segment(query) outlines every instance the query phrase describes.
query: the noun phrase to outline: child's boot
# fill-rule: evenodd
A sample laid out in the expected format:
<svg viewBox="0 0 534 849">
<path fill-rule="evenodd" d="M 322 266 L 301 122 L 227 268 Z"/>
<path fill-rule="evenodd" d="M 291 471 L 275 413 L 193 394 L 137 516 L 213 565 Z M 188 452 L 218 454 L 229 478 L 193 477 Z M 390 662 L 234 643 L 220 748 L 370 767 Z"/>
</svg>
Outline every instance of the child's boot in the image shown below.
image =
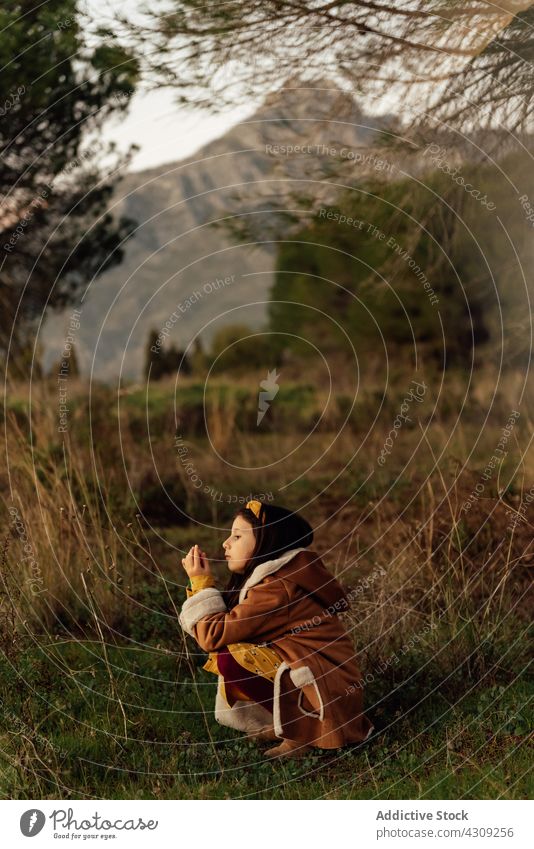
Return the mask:
<svg viewBox="0 0 534 849">
<path fill-rule="evenodd" d="M 282 757 L 299 758 L 304 756 L 311 751 L 312 747 L 299 742 L 287 739 L 284 739 L 280 744 L 265 751 L 265 756 L 271 758 Z"/>
</svg>

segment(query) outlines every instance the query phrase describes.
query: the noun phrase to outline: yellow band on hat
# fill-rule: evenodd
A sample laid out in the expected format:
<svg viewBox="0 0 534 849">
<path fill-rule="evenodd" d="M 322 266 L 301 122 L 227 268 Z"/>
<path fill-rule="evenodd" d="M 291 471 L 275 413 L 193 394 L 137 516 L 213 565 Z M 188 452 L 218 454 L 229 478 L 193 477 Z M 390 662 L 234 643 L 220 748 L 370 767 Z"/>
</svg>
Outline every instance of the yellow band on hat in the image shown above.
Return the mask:
<svg viewBox="0 0 534 849">
<path fill-rule="evenodd" d="M 262 506 L 262 502 L 258 500 L 251 500 L 246 503 L 246 508 L 251 510 L 256 516 L 259 520 Z M 263 515 L 262 524 L 266 523 L 265 522 L 265 512 Z"/>
</svg>

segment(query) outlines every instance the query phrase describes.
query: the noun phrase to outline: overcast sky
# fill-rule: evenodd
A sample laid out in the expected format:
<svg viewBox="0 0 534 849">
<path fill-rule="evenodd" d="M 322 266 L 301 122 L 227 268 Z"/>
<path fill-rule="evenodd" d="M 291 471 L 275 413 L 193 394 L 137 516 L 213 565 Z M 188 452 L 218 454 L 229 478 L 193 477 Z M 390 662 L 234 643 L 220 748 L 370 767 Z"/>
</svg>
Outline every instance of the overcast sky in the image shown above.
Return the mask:
<svg viewBox="0 0 534 849">
<path fill-rule="evenodd" d="M 133 141 L 142 148 L 132 161 L 130 170 L 136 171 L 187 157 L 211 140 L 222 135 L 232 126 L 254 111 L 254 106 L 236 109 L 222 116 L 203 112 L 193 113 L 174 103 L 175 94 L 170 88 L 134 95 L 127 117 L 109 121 L 104 132 L 104 138 L 115 140 L 121 149 L 126 149 Z M 88 10 L 101 25 L 111 22 L 113 10 L 117 9 L 134 17 L 143 4 L 142 0 L 81 0 L 79 7 Z"/>
</svg>

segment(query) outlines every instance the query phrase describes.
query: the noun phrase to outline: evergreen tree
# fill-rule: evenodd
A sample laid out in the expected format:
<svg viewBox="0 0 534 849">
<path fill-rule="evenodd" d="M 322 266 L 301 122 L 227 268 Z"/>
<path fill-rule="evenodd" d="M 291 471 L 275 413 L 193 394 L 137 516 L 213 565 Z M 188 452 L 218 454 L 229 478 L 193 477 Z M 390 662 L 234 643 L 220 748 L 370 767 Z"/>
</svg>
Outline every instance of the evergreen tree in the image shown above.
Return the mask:
<svg viewBox="0 0 534 849">
<path fill-rule="evenodd" d="M 356 191 L 340 196 L 337 206 L 325 209 L 303 230 L 281 247 L 268 313 L 271 330 L 287 335 L 272 338 L 282 348 L 287 347 L 306 359 L 316 355 L 306 340 L 311 339 L 324 355 L 343 350 L 352 359 L 351 342 L 359 353 L 377 354 L 386 360 L 386 354 L 413 356 L 415 348 L 441 363 L 445 354 L 449 365 L 469 364 L 471 353 L 489 340 L 490 311 L 494 309 L 491 270 L 482 276 L 472 272 L 479 252 L 464 227 L 458 225 L 459 213 L 483 220 L 485 228 L 498 225 L 487 214 L 482 217 L 475 201 L 469 211 L 464 208 L 463 189 L 455 189 L 454 204 L 439 215 L 433 214 L 434 195 L 443 196 L 451 188 L 446 176 L 435 173 L 427 175 L 424 185 L 407 187 L 407 180 L 366 186 L 364 192 Z M 484 175 L 482 169 L 474 177 L 466 166 L 465 175 L 477 185 L 483 185 Z"/>
<path fill-rule="evenodd" d="M 272 368 L 276 364 L 274 358 L 274 348 L 271 337 L 268 333 L 254 330 L 245 324 L 229 324 L 221 328 L 213 337 L 209 359 L 216 372 L 232 371 L 244 373 L 251 370 Z"/>
<path fill-rule="evenodd" d="M 157 330 L 153 329 L 149 332 L 148 340 L 145 351 L 145 356 L 144 375 L 146 379 L 158 380 L 161 376 L 161 349 L 158 343 L 159 337 Z"/>
<path fill-rule="evenodd" d="M 152 329 L 149 333 L 145 354 L 145 359 L 144 374 L 146 379 L 155 380 L 157 381 L 166 375 L 180 373 L 180 375 L 190 375 L 192 371 L 191 364 L 184 351 L 179 349 L 173 345 L 165 349 L 160 343 L 161 341 L 157 330 Z"/>
<path fill-rule="evenodd" d="M 89 47 L 76 0 L 52 0 L 37 4 L 30 0 L 16 0 L 0 7 L 0 54 L 2 102 L 0 106 L 0 192 L 3 201 L 0 216 L 0 307 L 3 319 L 0 329 L 0 350 L 5 349 L 11 336 L 20 337 L 22 347 L 44 310 L 60 308 L 79 297 L 93 277 L 122 259 L 121 243 L 132 231 L 133 221 L 113 218 L 105 212 L 116 178 L 117 169 L 124 168 L 133 154 L 116 155 L 114 145 L 97 141 L 99 131 L 110 114 L 125 112 L 138 77 L 137 61 L 117 44 L 114 33 L 102 31 Z"/>
<path fill-rule="evenodd" d="M 431 128 L 440 123 L 459 130 L 450 140 L 458 139 L 475 124 L 495 127 L 495 117 L 508 131 L 532 130 L 534 81 L 532 61 L 534 12 L 533 0 L 516 0 L 512 3 L 494 3 L 477 0 L 414 0 L 392 3 L 387 0 L 361 0 L 333 2 L 317 0 L 236 0 L 224 3 L 207 3 L 203 0 L 167 0 L 146 9 L 147 19 L 132 21 L 121 15 L 121 23 L 128 30 L 129 40 L 139 45 L 138 54 L 149 70 L 151 79 L 176 87 L 181 103 L 211 107 L 214 111 L 270 93 L 281 84 L 317 86 L 327 76 L 331 84 L 341 78 L 349 89 L 376 97 L 385 91 L 403 105 L 403 111 L 432 116 Z M 405 128 L 404 137 L 417 127 L 410 121 Z"/>
<path fill-rule="evenodd" d="M 191 366 L 192 373 L 199 376 L 204 375 L 208 367 L 208 359 L 200 336 L 197 336 L 194 340 L 191 353 L 189 358 Z"/>
</svg>

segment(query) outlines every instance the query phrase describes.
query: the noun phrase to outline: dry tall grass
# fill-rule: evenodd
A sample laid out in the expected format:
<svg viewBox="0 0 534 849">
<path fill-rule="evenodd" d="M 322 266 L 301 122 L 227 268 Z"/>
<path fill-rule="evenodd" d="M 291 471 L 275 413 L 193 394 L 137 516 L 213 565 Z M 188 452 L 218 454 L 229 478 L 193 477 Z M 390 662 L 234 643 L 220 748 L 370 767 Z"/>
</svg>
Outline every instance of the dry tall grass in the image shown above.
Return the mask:
<svg viewBox="0 0 534 849">
<path fill-rule="evenodd" d="M 533 478 L 528 425 L 516 428 L 508 459 L 508 478 L 495 476 L 469 513 L 460 507 L 476 485 L 484 459 L 495 444 L 512 402 L 503 393 L 496 416 L 478 435 L 473 423 L 456 423 L 452 441 L 446 413 L 405 432 L 379 484 L 365 484 L 370 458 L 378 456 L 386 431 L 374 427 L 364 449 L 334 483 L 332 473 L 350 461 L 362 436 L 354 424 L 338 433 L 319 429 L 304 443 L 300 434 L 268 432 L 263 436 L 236 427 L 236 399 L 227 393 L 227 407 L 218 396 L 208 408 L 208 425 L 220 458 L 201 435 L 188 438 L 189 456 L 208 493 L 203 495 L 176 456 L 171 430 L 142 439 L 133 435 L 131 415 L 124 407 L 113 419 L 113 394 L 107 389 L 96 393 L 91 431 L 83 429 L 89 409 L 81 403 L 63 439 L 58 438 L 53 389 L 44 383 L 33 390 L 31 419 L 18 408 L 8 413 L 5 425 L 7 472 L 2 481 L 1 503 L 4 550 L 2 567 L 4 644 L 16 623 L 16 632 L 112 631 L 150 611 L 139 593 L 141 587 L 158 585 L 176 601 L 181 597 L 177 551 L 195 536 L 218 560 L 222 531 L 236 505 L 231 499 L 250 489 L 250 479 L 232 465 L 257 466 L 285 453 L 289 458 L 268 468 L 263 476 L 265 492 L 296 479 L 277 499 L 305 512 L 316 528 L 316 547 L 327 564 L 352 591 L 353 607 L 348 620 L 365 669 L 395 678 L 395 655 L 409 638 L 414 659 L 421 649 L 452 670 L 464 664 L 471 675 L 489 671 L 497 642 L 511 637 L 514 628 L 531 617 L 529 590 L 533 560 L 534 499 L 512 532 L 509 511 L 520 507 L 523 490 Z M 177 516 L 176 526 L 154 533 L 140 517 L 138 500 L 151 474 L 155 487 L 179 481 L 183 512 L 194 520 L 189 525 Z M 82 382 L 71 387 L 72 396 L 87 399 L 87 388 Z M 491 387 L 476 387 L 477 403 L 485 403 Z M 476 434 L 480 442 L 479 460 L 468 456 Z M 516 396 L 518 387 L 512 375 L 509 395 Z M 20 395 L 23 387 L 13 387 L 12 399 Z M 318 391 L 317 407 L 325 401 Z"/>
</svg>

